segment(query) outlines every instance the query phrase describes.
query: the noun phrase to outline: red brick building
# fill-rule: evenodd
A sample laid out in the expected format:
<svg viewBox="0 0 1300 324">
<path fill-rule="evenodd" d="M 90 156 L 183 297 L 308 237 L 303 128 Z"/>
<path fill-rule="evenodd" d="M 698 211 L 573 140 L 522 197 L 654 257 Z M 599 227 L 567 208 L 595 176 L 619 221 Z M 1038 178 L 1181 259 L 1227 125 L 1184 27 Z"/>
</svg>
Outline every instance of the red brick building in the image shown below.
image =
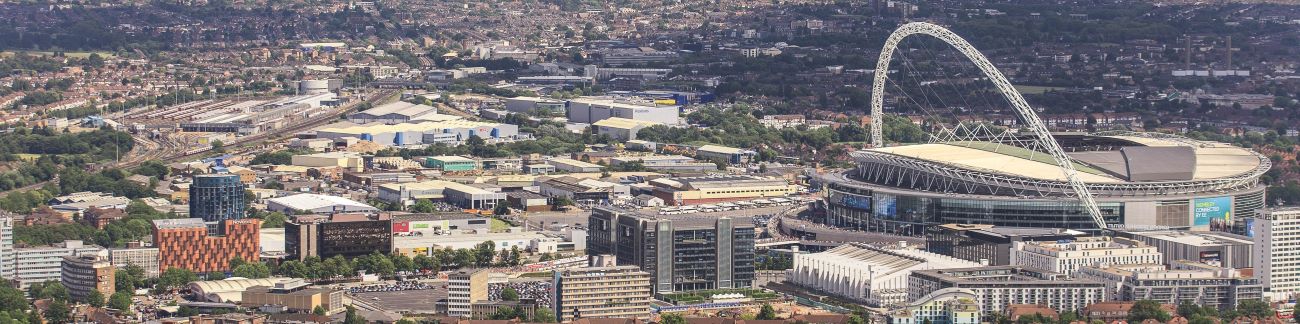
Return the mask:
<svg viewBox="0 0 1300 324">
<path fill-rule="evenodd" d="M 166 219 L 153 221 L 153 243 L 159 249 L 160 271 L 165 271 L 170 268 L 183 268 L 197 273 L 217 271 L 229 271 L 229 261 L 237 256 L 245 260 L 258 260 L 260 245 L 259 237 L 260 219 L 225 220 L 215 225 L 215 232 L 210 232 L 207 224 L 202 219 L 191 218 L 187 219 Z"/>
</svg>

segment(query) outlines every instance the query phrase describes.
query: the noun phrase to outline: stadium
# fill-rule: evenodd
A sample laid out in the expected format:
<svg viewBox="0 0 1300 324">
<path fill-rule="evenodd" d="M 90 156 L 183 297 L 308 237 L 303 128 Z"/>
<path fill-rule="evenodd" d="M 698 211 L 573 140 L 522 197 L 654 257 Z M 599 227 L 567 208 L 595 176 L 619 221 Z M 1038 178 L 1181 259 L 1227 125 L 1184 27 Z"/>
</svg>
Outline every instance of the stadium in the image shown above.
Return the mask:
<svg viewBox="0 0 1300 324">
<path fill-rule="evenodd" d="M 857 168 L 825 175 L 827 200 L 824 224 L 842 228 L 909 235 L 922 234 L 926 226 L 949 223 L 1095 230 L 1099 229 L 1052 155 L 1021 147 L 1033 139 L 953 141 L 875 148 L 852 153 Z M 1271 167 L 1270 159 L 1251 150 L 1226 144 L 1153 133 L 1076 134 L 1052 134 L 1069 158 L 1079 178 L 1090 191 L 1108 227 L 1162 227 L 1204 229 L 1227 229 L 1233 227 L 1236 215 L 1249 215 L 1265 205 L 1265 189 L 1258 178 Z"/>
</svg>

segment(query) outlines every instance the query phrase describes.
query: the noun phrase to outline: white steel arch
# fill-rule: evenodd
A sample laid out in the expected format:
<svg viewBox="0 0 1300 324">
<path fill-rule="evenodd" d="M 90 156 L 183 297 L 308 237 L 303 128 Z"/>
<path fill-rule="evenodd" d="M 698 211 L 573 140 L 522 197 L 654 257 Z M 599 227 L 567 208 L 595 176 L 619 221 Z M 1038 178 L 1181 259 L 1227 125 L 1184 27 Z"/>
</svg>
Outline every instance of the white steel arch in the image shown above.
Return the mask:
<svg viewBox="0 0 1300 324">
<path fill-rule="evenodd" d="M 1001 72 L 981 53 L 965 40 L 944 27 L 924 22 L 914 22 L 902 25 L 891 34 L 883 46 L 876 66 L 872 88 L 871 112 L 872 116 L 872 144 L 876 147 L 883 147 L 883 97 L 885 84 L 892 55 L 901 41 L 910 35 L 923 34 L 937 38 L 952 46 L 974 63 L 995 85 L 1036 136 L 1039 145 L 1047 151 L 1061 168 L 1073 190 L 1099 229 L 1106 229 L 1107 225 L 1088 187 L 1080 180 L 1072 162 L 1047 129 L 1045 125 L 1017 90 L 1012 86 Z"/>
</svg>

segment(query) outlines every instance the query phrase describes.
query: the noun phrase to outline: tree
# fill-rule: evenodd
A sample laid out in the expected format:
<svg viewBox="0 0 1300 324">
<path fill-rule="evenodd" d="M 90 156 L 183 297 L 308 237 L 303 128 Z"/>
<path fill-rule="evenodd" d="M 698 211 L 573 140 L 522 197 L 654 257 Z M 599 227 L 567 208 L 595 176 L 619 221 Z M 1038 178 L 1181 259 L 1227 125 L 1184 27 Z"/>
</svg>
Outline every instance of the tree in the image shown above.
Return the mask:
<svg viewBox="0 0 1300 324">
<path fill-rule="evenodd" d="M 684 318 L 680 314 L 670 313 L 665 314 L 661 314 L 659 324 L 685 324 L 686 322 Z"/>
<path fill-rule="evenodd" d="M 425 199 L 419 199 L 415 204 L 410 207 L 410 212 L 421 213 L 430 213 L 435 212 L 436 208 L 431 200 Z"/>
<path fill-rule="evenodd" d="M 777 319 L 775 310 L 770 304 L 764 303 L 756 317 L 757 320 L 773 320 Z"/>
<path fill-rule="evenodd" d="M 103 307 L 105 304 L 105 296 L 97 288 L 88 293 L 85 298 L 85 302 L 89 305 L 95 307 Z"/>
<path fill-rule="evenodd" d="M 179 289 L 190 283 L 198 280 L 198 276 L 192 272 L 186 269 L 176 268 L 169 268 L 160 275 L 154 290 L 159 293 L 171 291 Z"/>
<path fill-rule="evenodd" d="M 478 244 L 475 246 L 474 251 L 476 262 L 475 266 L 482 267 L 486 267 L 491 266 L 495 254 L 495 243 L 489 240 Z"/>
<path fill-rule="evenodd" d="M 439 271 L 441 266 L 436 259 L 422 254 L 414 256 L 413 261 L 416 268 L 420 270 Z"/>
<path fill-rule="evenodd" d="M 515 301 L 519 300 L 519 295 L 517 291 L 511 287 L 506 287 L 501 293 L 501 299 L 505 301 Z"/>
<path fill-rule="evenodd" d="M 270 277 L 271 274 L 268 266 L 262 263 L 246 263 L 232 269 L 232 275 L 235 277 L 240 277 L 252 279 L 258 279 Z"/>
<path fill-rule="evenodd" d="M 494 207 L 493 211 L 493 215 L 508 215 L 510 214 L 510 210 L 508 206 L 503 203 L 499 203 Z"/>
<path fill-rule="evenodd" d="M 128 310 L 132 304 L 132 294 L 128 292 L 123 291 L 119 291 L 111 295 L 108 302 L 108 307 L 113 309 L 122 310 Z"/>
<path fill-rule="evenodd" d="M 327 311 L 320 305 L 316 305 L 313 309 L 312 314 L 317 315 L 323 316 L 327 314 Z"/>
<path fill-rule="evenodd" d="M 1271 317 L 1275 315 L 1275 313 L 1271 308 L 1268 303 L 1257 300 L 1243 300 L 1237 305 L 1236 310 L 1241 316 L 1245 316 L 1257 319 L 1263 319 Z"/>
<path fill-rule="evenodd" d="M 366 324 L 366 320 L 358 315 L 357 314 L 355 309 L 351 306 L 347 306 L 345 315 L 344 324 Z"/>
<path fill-rule="evenodd" d="M 846 324 L 867 324 L 865 320 L 860 316 L 856 314 L 850 314 L 847 319 Z"/>
<path fill-rule="evenodd" d="M 0 310 L 15 311 L 19 312 L 26 311 L 29 305 L 28 301 L 25 299 L 24 294 L 21 290 L 14 288 L 7 283 L 0 285 Z"/>
<path fill-rule="evenodd" d="M 61 301 L 67 301 L 69 298 L 69 294 L 65 286 L 63 286 L 58 280 L 51 280 L 40 283 L 32 284 L 28 289 L 29 295 L 34 299 L 51 299 Z"/>
<path fill-rule="evenodd" d="M 54 300 L 45 311 L 43 315 L 47 322 L 56 324 L 69 323 L 71 322 L 70 309 L 66 302 L 61 300 Z"/>
<path fill-rule="evenodd" d="M 1136 302 L 1129 312 L 1128 321 L 1130 323 L 1140 323 L 1148 319 L 1155 319 L 1162 323 L 1168 321 L 1171 317 L 1168 313 L 1163 310 L 1159 302 L 1151 300 L 1141 300 Z"/>
<path fill-rule="evenodd" d="M 543 308 L 535 309 L 533 322 L 544 323 L 555 323 L 556 319 L 554 313 L 548 308 Z"/>
<path fill-rule="evenodd" d="M 283 228 L 285 223 L 287 222 L 287 217 L 284 213 L 278 212 L 271 212 L 265 214 L 262 219 L 262 228 Z"/>
<path fill-rule="evenodd" d="M 221 140 L 212 140 L 211 143 L 211 151 L 217 153 L 225 153 L 224 144 Z"/>
</svg>

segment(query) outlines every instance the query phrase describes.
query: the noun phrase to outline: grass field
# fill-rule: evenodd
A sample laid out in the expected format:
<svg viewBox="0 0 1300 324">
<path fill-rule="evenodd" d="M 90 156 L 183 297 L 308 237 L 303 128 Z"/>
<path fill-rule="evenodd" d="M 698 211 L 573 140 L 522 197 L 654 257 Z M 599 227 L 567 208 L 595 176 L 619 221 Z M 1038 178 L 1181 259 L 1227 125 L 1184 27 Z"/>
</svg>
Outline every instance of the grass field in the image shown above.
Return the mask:
<svg viewBox="0 0 1300 324">
<path fill-rule="evenodd" d="M 1034 86 L 1020 85 L 1015 85 L 1014 87 L 1023 94 L 1041 94 L 1049 91 L 1066 89 L 1061 87 Z"/>
<path fill-rule="evenodd" d="M 508 230 L 511 226 L 511 224 L 500 219 L 492 218 L 490 221 L 490 231 L 495 232 L 502 232 Z"/>
<path fill-rule="evenodd" d="M 98 53 L 102 58 L 106 59 L 115 58 L 115 54 L 108 52 L 99 51 L 95 52 L 63 52 L 68 57 L 75 58 L 79 58 L 79 59 L 88 57 L 93 53 Z M 26 53 L 30 55 L 41 56 L 50 56 L 55 54 L 51 51 L 2 51 L 0 55 L 6 57 L 12 56 L 19 52 Z"/>
<path fill-rule="evenodd" d="M 39 154 L 38 154 L 17 153 L 19 154 L 16 154 L 20 160 L 30 162 L 37 160 L 40 156 Z"/>
</svg>

